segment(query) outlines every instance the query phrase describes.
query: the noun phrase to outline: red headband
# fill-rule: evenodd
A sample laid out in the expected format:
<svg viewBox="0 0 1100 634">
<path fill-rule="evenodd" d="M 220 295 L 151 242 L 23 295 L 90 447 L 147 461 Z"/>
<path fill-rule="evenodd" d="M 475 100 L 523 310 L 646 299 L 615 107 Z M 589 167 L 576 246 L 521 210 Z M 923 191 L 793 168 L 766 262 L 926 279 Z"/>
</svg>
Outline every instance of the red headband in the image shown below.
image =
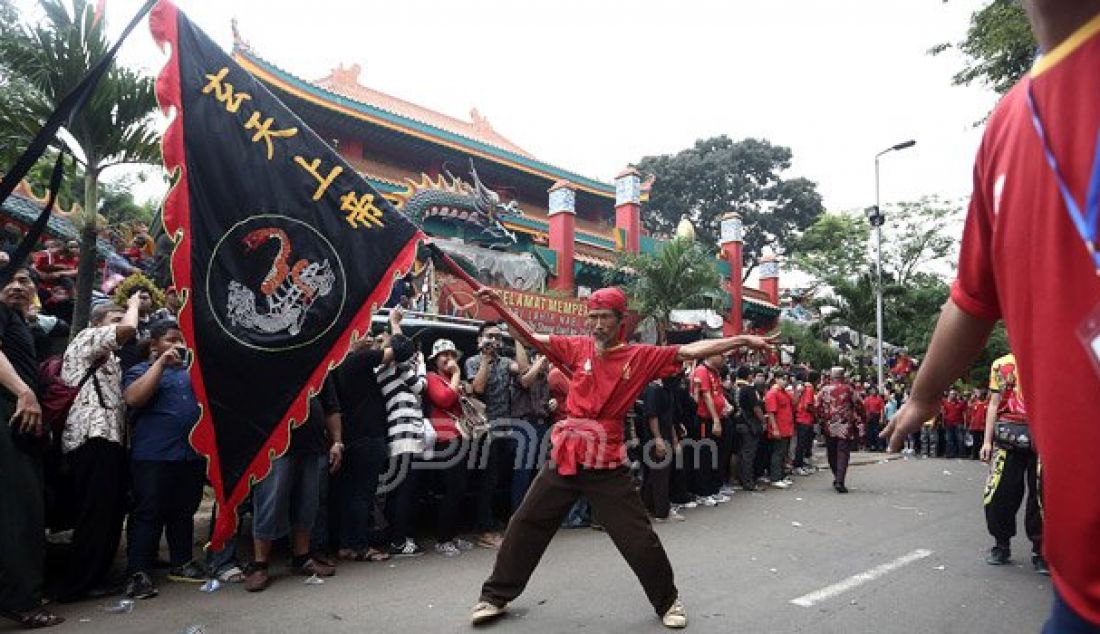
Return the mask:
<svg viewBox="0 0 1100 634">
<path fill-rule="evenodd" d="M 612 310 L 618 312 L 620 315 L 625 313 L 627 309 L 627 298 L 625 294 L 620 288 L 610 287 L 597 290 L 587 299 L 587 306 L 589 310 Z"/>
</svg>

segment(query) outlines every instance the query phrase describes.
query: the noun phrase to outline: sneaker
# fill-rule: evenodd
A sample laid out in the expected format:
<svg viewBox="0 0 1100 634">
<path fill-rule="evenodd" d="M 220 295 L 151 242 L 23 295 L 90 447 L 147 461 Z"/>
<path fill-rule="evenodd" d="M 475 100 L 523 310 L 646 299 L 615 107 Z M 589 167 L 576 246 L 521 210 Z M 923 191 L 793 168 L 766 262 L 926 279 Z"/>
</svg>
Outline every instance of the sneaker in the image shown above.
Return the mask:
<svg viewBox="0 0 1100 634">
<path fill-rule="evenodd" d="M 844 484 L 838 483 L 834 483 L 834 489 L 840 494 L 844 494 L 848 493 L 848 490 Z"/>
<path fill-rule="evenodd" d="M 764 484 L 768 484 L 770 481 L 768 477 L 766 476 L 762 476 L 757 478 L 757 483 Z"/>
<path fill-rule="evenodd" d="M 1006 546 L 995 545 L 991 550 L 985 561 L 990 565 L 1005 565 L 1009 563 L 1011 558 L 1011 552 L 1010 547 Z"/>
<path fill-rule="evenodd" d="M 721 495 L 732 496 L 737 489 L 733 486 L 729 485 L 725 485 L 721 487 L 720 491 Z"/>
<path fill-rule="evenodd" d="M 474 548 L 474 544 L 471 542 L 460 538 L 456 538 L 451 540 L 458 550 L 462 552 L 466 552 L 470 551 Z"/>
<path fill-rule="evenodd" d="M 711 496 L 700 498 L 700 502 L 703 506 L 708 508 L 717 506 L 718 502 Z"/>
<path fill-rule="evenodd" d="M 711 496 L 717 503 L 721 504 L 729 502 L 732 498 L 726 495 L 720 493 L 713 496 Z"/>
<path fill-rule="evenodd" d="M 655 524 L 663 524 L 669 521 L 669 517 L 663 517 L 653 516 L 650 521 Z"/>
<path fill-rule="evenodd" d="M 692 500 L 678 506 L 678 508 L 685 509 L 694 509 L 699 506 L 698 502 Z"/>
<path fill-rule="evenodd" d="M 335 575 L 337 566 L 326 563 L 316 558 L 311 557 L 299 566 L 291 566 L 292 572 L 299 575 L 306 576 L 330 577 Z"/>
<path fill-rule="evenodd" d="M 492 533 L 486 533 L 479 535 L 476 539 L 476 545 L 488 549 L 499 549 L 503 541 L 503 537 L 498 534 Z"/>
<path fill-rule="evenodd" d="M 668 520 L 672 522 L 682 522 L 686 521 L 686 517 L 679 513 L 674 510 L 672 510 L 668 516 Z"/>
<path fill-rule="evenodd" d="M 776 481 L 771 483 L 771 487 L 782 489 L 786 489 L 790 487 L 792 483 L 788 481 L 784 480 L 779 480 L 781 481 Z"/>
<path fill-rule="evenodd" d="M 669 609 L 662 617 L 662 622 L 665 627 L 672 629 L 681 629 L 687 627 L 687 618 L 685 608 L 680 598 L 677 598 Z"/>
<path fill-rule="evenodd" d="M 245 578 L 243 584 L 246 591 L 251 592 L 259 592 L 264 590 L 270 585 L 270 578 L 266 564 L 261 564 L 253 562 L 246 567 L 245 572 Z"/>
<path fill-rule="evenodd" d="M 195 583 L 204 583 L 208 578 L 208 574 L 204 566 L 194 561 L 192 561 L 182 565 L 172 568 L 167 575 L 167 579 L 174 582 Z"/>
<path fill-rule="evenodd" d="M 483 624 L 493 620 L 505 614 L 505 607 L 501 606 L 497 606 L 485 601 L 480 601 L 473 607 L 471 615 L 471 624 L 475 626 Z"/>
<path fill-rule="evenodd" d="M 436 543 L 435 548 L 435 552 L 446 557 L 453 557 L 461 555 L 462 552 L 453 541 Z"/>
<path fill-rule="evenodd" d="M 424 549 L 417 544 L 412 538 L 406 538 L 404 542 L 400 543 L 390 543 L 390 554 L 395 557 L 416 557 L 424 554 Z"/>
<path fill-rule="evenodd" d="M 1043 557 L 1038 554 L 1032 554 L 1032 563 L 1035 570 L 1038 574 L 1045 576 L 1050 576 L 1050 571 Z"/>
<path fill-rule="evenodd" d="M 157 596 L 159 592 L 149 575 L 144 572 L 137 572 L 132 575 L 128 581 L 125 588 L 125 595 L 130 598 L 135 599 L 149 599 Z"/>
</svg>

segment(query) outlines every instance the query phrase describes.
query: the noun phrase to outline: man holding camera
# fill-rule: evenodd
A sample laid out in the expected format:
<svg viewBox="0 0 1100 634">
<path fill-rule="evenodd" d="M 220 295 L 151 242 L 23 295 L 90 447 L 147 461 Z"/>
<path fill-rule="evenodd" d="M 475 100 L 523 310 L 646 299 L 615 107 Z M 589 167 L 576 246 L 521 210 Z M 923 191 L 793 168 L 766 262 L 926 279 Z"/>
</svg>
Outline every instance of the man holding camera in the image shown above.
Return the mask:
<svg viewBox="0 0 1100 634">
<path fill-rule="evenodd" d="M 511 482 L 512 478 L 501 479 L 501 472 L 508 460 L 515 455 L 508 422 L 511 416 L 511 387 L 513 379 L 527 370 L 525 357 L 520 346 L 516 350 L 517 359 L 513 360 L 505 355 L 504 330 L 499 322 L 486 322 L 479 327 L 478 338 L 479 355 L 473 355 L 465 361 L 466 376 L 472 377 L 471 386 L 472 392 L 485 402 L 486 415 L 490 422 L 490 432 L 482 439 L 477 456 L 477 468 L 481 471 L 476 492 L 476 520 L 479 534 L 476 540 L 479 546 L 498 549 L 502 541 L 493 512 L 493 502 L 500 482 Z M 515 468 L 513 457 L 511 468 Z"/>
</svg>

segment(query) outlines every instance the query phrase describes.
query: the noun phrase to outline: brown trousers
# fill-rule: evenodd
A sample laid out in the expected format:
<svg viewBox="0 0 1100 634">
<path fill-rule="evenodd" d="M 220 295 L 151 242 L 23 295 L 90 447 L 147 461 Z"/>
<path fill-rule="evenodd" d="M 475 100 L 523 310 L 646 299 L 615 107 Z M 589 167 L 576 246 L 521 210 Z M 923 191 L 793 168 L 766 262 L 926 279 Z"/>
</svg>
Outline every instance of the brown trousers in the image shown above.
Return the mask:
<svg viewBox="0 0 1100 634">
<path fill-rule="evenodd" d="M 510 521 L 492 573 L 482 587 L 481 600 L 501 607 L 517 598 L 524 590 L 538 563 L 564 518 L 578 497 L 585 496 L 593 507 L 594 516 L 604 527 L 618 549 L 638 578 L 657 614 L 662 615 L 671 607 L 678 595 L 670 563 L 657 535 L 653 531 L 643 504 L 624 467 L 601 470 L 580 468 L 575 476 L 561 476 L 552 465 L 546 465 L 532 484 L 523 502 Z"/>
</svg>

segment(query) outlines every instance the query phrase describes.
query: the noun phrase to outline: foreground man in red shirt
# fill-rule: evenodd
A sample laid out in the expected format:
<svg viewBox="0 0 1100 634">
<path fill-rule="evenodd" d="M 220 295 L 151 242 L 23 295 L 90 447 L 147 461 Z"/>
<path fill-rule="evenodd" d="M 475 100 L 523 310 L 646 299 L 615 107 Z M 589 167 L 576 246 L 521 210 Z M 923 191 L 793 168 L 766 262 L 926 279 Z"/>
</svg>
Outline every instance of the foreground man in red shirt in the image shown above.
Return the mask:
<svg viewBox="0 0 1100 634">
<path fill-rule="evenodd" d="M 642 584 L 649 599 L 665 627 L 684 628 L 688 619 L 674 582 L 672 568 L 625 467 L 623 419 L 649 381 L 678 372 L 684 360 L 701 359 L 743 347 L 766 349 L 770 342 L 762 337 L 746 336 L 700 341 L 679 347 L 631 344 L 623 342 L 623 317 L 627 309 L 627 296 L 617 288 L 604 288 L 592 294 L 588 301 L 587 323 L 591 336 L 532 335 L 535 342 L 547 347 L 551 358 L 573 374 L 565 407 L 569 415 L 551 429 L 551 462 L 538 474 L 520 507 L 510 520 L 492 574 L 482 587 L 480 602 L 475 605 L 470 619 L 475 626 L 503 615 L 506 605 L 521 594 L 543 553 L 575 500 L 584 494 L 609 535 Z M 478 293 L 481 301 L 493 304 L 518 337 L 532 330 L 501 303 L 495 291 L 486 289 Z"/>
<path fill-rule="evenodd" d="M 935 414 L 938 394 L 964 372 L 982 349 L 997 319 L 1004 319 L 1026 397 L 1029 417 L 1043 464 L 1044 554 L 1054 581 L 1056 601 L 1046 632 L 1100 632 L 1100 501 L 1093 484 L 1100 479 L 1100 463 L 1094 454 L 1100 440 L 1095 404 L 1100 385 L 1100 258 L 1097 253 L 1095 205 L 1100 184 L 1095 161 L 1100 109 L 1100 0 L 1025 0 L 1028 16 L 1043 53 L 1029 74 L 1006 95 L 991 116 L 975 164 L 974 190 L 963 239 L 957 278 L 912 391 L 912 398 L 883 434 L 892 433 L 891 450 L 900 448 L 905 436 Z"/>
</svg>

